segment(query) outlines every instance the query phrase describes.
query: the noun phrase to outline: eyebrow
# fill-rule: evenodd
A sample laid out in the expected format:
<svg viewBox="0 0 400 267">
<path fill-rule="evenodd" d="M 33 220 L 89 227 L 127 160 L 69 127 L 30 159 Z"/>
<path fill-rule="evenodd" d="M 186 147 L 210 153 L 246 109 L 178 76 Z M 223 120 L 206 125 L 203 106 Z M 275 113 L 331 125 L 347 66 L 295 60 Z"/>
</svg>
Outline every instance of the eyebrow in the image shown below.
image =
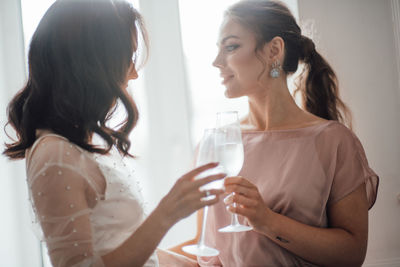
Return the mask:
<svg viewBox="0 0 400 267">
<path fill-rule="evenodd" d="M 231 35 L 224 37 L 220 43 L 221 45 L 225 43 L 227 40 L 231 38 L 240 39 L 238 36 L 234 35 Z"/>
</svg>

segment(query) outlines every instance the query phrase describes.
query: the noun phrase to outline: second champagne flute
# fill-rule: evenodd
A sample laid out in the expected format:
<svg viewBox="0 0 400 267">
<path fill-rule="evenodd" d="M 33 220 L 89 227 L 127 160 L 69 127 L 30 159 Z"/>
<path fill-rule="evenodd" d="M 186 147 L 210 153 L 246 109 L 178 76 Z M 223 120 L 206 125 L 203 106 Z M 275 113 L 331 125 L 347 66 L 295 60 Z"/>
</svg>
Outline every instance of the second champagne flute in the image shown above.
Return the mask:
<svg viewBox="0 0 400 267">
<path fill-rule="evenodd" d="M 196 162 L 196 166 L 200 166 L 212 162 L 217 162 L 218 160 L 216 146 L 216 129 L 212 128 L 204 130 L 204 135 L 200 142 Z M 185 246 L 181 249 L 190 254 L 201 256 L 216 256 L 220 253 L 217 249 L 210 247 L 205 244 L 205 235 L 206 223 L 208 211 L 208 206 L 204 206 L 202 226 L 200 238 L 198 244 Z M 201 187 L 200 190 L 221 189 L 223 188 L 223 180 L 219 180 L 207 184 Z M 220 173 L 222 173 L 221 169 L 218 165 L 216 168 L 210 169 L 202 173 L 195 178 L 197 179 L 204 178 L 204 177 Z M 209 196 L 204 198 L 206 200 L 216 197 L 214 196 Z"/>
</svg>

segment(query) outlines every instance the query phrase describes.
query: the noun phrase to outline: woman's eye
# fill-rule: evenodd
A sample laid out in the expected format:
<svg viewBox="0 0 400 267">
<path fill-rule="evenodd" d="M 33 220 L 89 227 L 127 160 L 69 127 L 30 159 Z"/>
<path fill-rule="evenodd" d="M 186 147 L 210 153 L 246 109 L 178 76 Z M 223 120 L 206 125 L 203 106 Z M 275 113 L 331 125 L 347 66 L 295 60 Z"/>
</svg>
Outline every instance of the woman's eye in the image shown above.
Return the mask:
<svg viewBox="0 0 400 267">
<path fill-rule="evenodd" d="M 229 52 L 233 51 L 239 47 L 239 45 L 233 44 L 234 45 L 229 45 L 225 46 L 225 50 Z"/>
</svg>

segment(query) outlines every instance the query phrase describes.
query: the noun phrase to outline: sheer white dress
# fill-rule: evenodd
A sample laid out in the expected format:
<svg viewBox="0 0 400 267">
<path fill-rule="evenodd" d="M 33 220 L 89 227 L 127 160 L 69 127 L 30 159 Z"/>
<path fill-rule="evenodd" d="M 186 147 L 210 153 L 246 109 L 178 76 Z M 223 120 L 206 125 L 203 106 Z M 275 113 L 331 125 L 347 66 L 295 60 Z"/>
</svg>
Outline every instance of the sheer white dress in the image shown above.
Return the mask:
<svg viewBox="0 0 400 267">
<path fill-rule="evenodd" d="M 109 155 L 105 156 L 91 153 L 70 142 L 64 137 L 47 132 L 41 132 L 39 137 L 31 148 L 26 151 L 26 164 L 27 180 L 34 217 L 34 223 L 40 231 L 40 239 L 46 243 L 53 266 L 104 266 L 102 256 L 116 249 L 134 232 L 145 219 L 144 204 L 140 191 L 140 187 L 134 176 L 129 164 L 125 164 L 123 159 L 118 152 L 114 151 Z M 144 266 L 158 266 L 158 259 L 154 252 Z"/>
</svg>

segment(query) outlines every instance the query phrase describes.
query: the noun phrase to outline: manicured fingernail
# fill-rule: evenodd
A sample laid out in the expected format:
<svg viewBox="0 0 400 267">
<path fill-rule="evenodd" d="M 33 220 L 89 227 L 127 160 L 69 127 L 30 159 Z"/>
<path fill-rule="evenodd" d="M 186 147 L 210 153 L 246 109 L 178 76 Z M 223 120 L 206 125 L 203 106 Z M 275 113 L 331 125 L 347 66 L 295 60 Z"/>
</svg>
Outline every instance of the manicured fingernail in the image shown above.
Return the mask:
<svg viewBox="0 0 400 267">
<path fill-rule="evenodd" d="M 223 200 L 225 204 L 228 202 L 228 199 L 230 195 L 229 195 L 227 196 L 223 199 Z"/>
</svg>

